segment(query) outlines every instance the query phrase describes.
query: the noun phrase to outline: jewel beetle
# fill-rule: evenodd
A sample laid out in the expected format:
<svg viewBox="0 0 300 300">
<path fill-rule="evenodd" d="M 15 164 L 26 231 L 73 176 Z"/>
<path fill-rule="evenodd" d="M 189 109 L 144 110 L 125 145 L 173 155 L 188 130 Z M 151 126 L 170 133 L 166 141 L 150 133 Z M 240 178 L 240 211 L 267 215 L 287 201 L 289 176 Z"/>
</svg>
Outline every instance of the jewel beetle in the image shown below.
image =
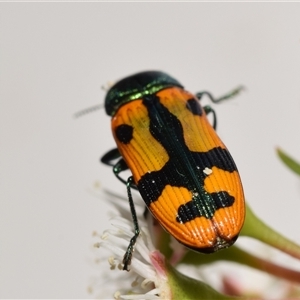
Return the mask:
<svg viewBox="0 0 300 300">
<path fill-rule="evenodd" d="M 102 162 L 113 167 L 113 171 L 119 180 L 126 184 L 130 208 L 133 221 L 135 234 L 131 239 L 123 260 L 124 270 L 128 270 L 130 264 L 135 243 L 140 231 L 131 192 L 131 189 L 137 189 L 149 210 L 162 227 L 181 243 L 192 250 L 204 253 L 211 253 L 230 246 L 235 242 L 244 222 L 245 214 L 245 207 L 243 189 L 238 170 L 228 150 L 216 133 L 216 116 L 214 110 L 209 106 L 202 107 L 199 101 L 203 95 L 207 95 L 213 103 L 232 97 L 239 92 L 240 88 L 216 100 L 209 92 L 202 92 L 194 95 L 187 91 L 177 80 L 162 72 L 156 71 L 145 71 L 125 78 L 119 81 L 108 90 L 105 100 L 105 109 L 107 114 L 112 117 L 111 123 L 112 131 L 117 147 L 107 153 L 101 158 Z M 120 173 L 128 168 L 133 174 L 126 180 L 121 177 Z M 208 112 L 213 114 L 213 126 L 207 119 Z"/>
</svg>

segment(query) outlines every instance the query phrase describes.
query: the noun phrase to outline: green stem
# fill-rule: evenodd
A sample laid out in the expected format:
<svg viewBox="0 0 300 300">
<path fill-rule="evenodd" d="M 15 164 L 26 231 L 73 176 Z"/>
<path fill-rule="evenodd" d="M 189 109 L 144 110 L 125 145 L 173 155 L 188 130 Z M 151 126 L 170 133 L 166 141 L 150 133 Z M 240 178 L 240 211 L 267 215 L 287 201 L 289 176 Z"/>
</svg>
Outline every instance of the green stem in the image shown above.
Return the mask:
<svg viewBox="0 0 300 300">
<path fill-rule="evenodd" d="M 286 238 L 271 228 L 267 225 L 255 215 L 248 205 L 247 210 L 246 216 L 245 223 L 241 232 L 241 236 L 242 235 L 254 238 L 261 241 L 290 255 L 300 260 L 300 246 Z"/>
<path fill-rule="evenodd" d="M 258 270 L 271 274 L 280 278 L 285 279 L 289 281 L 300 283 L 300 272 L 289 269 L 257 257 L 244 251 L 240 249 L 235 246 L 229 248 L 210 255 L 206 255 L 197 253 L 192 251 L 188 252 L 184 258 L 181 263 L 184 263 L 192 265 L 200 265 L 207 264 L 220 261 L 229 261 L 245 265 Z"/>
</svg>

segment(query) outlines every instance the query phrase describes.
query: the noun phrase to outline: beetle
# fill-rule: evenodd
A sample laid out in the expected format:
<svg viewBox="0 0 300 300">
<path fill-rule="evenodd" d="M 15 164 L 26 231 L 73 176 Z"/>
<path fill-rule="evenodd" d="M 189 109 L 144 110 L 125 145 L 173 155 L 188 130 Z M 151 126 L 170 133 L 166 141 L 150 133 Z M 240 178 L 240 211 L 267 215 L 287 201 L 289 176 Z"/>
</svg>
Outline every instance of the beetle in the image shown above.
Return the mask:
<svg viewBox="0 0 300 300">
<path fill-rule="evenodd" d="M 131 189 L 137 189 L 149 210 L 162 227 L 177 240 L 188 248 L 203 253 L 212 253 L 232 245 L 236 240 L 244 222 L 245 214 L 245 206 L 243 188 L 237 168 L 228 150 L 216 133 L 216 116 L 214 110 L 209 106 L 202 107 L 199 101 L 203 95 L 207 95 L 212 102 L 219 102 L 238 93 L 241 87 L 216 100 L 209 92 L 201 92 L 194 95 L 187 91 L 178 81 L 167 74 L 159 71 L 145 71 L 125 78 L 119 81 L 108 90 L 105 99 L 105 109 L 107 114 L 112 117 L 111 122 L 112 131 L 117 147 L 104 155 L 101 159 L 103 163 L 113 167 L 113 171 L 117 178 L 126 185 L 129 203 L 134 226 L 134 235 L 131 239 L 123 260 L 123 269 L 128 271 L 128 267 L 131 262 L 133 249 L 140 231 L 132 196 Z M 120 173 L 128 168 L 133 174 L 126 180 L 121 177 Z M 213 126 L 206 117 L 210 112 L 213 116 Z"/>
</svg>

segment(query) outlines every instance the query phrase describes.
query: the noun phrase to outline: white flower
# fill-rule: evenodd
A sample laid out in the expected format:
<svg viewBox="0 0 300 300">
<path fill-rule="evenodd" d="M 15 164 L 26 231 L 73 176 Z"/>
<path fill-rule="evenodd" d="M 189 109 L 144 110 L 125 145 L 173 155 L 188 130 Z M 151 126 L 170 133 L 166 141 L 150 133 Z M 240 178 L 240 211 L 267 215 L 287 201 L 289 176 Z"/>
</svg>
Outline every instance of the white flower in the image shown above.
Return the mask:
<svg viewBox="0 0 300 300">
<path fill-rule="evenodd" d="M 120 217 L 115 217 L 111 222 L 114 228 L 106 230 L 101 237 L 102 241 L 96 244 L 97 247 L 106 248 L 113 254 L 108 259 L 111 270 L 116 270 L 122 273 L 118 280 L 122 288 L 114 293 L 115 299 L 172 299 L 164 262 L 164 257 L 159 251 L 154 248 L 147 228 L 143 226 L 141 228 L 141 233 L 137 240 L 132 259 L 129 272 L 123 271 L 122 261 L 128 245 L 130 238 L 134 235 L 132 222 Z M 128 277 L 131 281 L 131 288 L 124 288 L 123 283 L 128 282 Z"/>
</svg>

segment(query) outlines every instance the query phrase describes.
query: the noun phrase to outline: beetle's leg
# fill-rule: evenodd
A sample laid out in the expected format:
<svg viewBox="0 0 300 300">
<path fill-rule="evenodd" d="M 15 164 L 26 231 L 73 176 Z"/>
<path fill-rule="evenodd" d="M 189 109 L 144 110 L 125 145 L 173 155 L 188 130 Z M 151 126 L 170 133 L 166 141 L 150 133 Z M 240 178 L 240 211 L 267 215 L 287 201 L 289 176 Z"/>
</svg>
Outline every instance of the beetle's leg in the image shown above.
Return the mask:
<svg viewBox="0 0 300 300">
<path fill-rule="evenodd" d="M 137 237 L 139 236 L 140 231 L 136 214 L 134 203 L 132 197 L 131 188 L 138 189 L 134 183 L 132 175 L 126 180 L 119 176 L 119 173 L 128 169 L 127 165 L 123 158 L 119 159 L 119 161 L 114 164 L 113 161 L 121 156 L 118 149 L 113 149 L 107 153 L 101 158 L 101 162 L 108 165 L 113 166 L 113 171 L 117 178 L 122 182 L 126 184 L 129 204 L 133 222 L 134 226 L 134 235 L 131 239 L 123 259 L 123 263 L 124 265 L 123 270 L 129 271 L 128 267 L 131 263 L 132 256 Z"/>
<path fill-rule="evenodd" d="M 100 161 L 105 164 L 108 165 L 113 166 L 116 164 L 112 162 L 114 161 L 114 160 L 122 156 L 120 155 L 122 154 L 120 154 L 118 149 L 116 148 L 114 149 L 113 149 L 107 152 L 106 154 L 101 157 Z"/>
<path fill-rule="evenodd" d="M 128 199 L 133 222 L 134 226 L 134 235 L 131 239 L 124 256 L 123 259 L 123 263 L 124 265 L 123 270 L 129 271 L 127 267 L 131 264 L 132 254 L 133 256 L 134 247 L 136 243 L 136 241 L 140 233 L 140 230 L 136 213 L 131 191 L 132 184 L 134 183 L 133 178 L 134 177 L 130 176 L 127 181 L 126 185 L 127 189 Z"/>
<path fill-rule="evenodd" d="M 146 220 L 149 214 L 149 209 L 147 207 L 146 205 L 143 213 L 143 216 Z"/>
<path fill-rule="evenodd" d="M 113 161 L 121 156 L 118 149 L 116 148 L 115 148 L 106 153 L 101 159 L 101 162 L 107 165 L 112 166 L 113 166 L 113 172 L 118 179 L 123 183 L 124 183 L 126 186 L 128 181 L 119 176 L 119 172 L 120 174 L 121 172 L 129 169 L 126 163 L 123 158 L 119 159 L 117 163 L 114 163 Z M 131 187 L 135 189 L 137 189 L 133 182 L 131 186 Z"/>
<path fill-rule="evenodd" d="M 196 97 L 197 97 L 199 101 L 202 97 L 204 95 L 208 96 L 210 100 L 214 103 L 217 103 L 227 99 L 229 99 L 235 96 L 241 92 L 244 88 L 243 86 L 238 86 L 238 87 L 234 89 L 226 94 L 218 98 L 213 97 L 211 93 L 206 91 L 196 93 Z"/>
<path fill-rule="evenodd" d="M 215 130 L 216 130 L 217 123 L 217 119 L 215 111 L 211 107 L 207 105 L 208 106 L 204 106 L 203 108 L 206 114 L 209 115 L 207 114 L 212 113 L 213 115 L 213 125 L 212 125 Z"/>
<path fill-rule="evenodd" d="M 113 171 L 116 177 L 127 186 L 128 186 L 128 178 L 127 181 L 125 180 L 120 176 L 119 175 L 121 172 L 129 169 L 126 163 L 122 157 L 113 167 Z M 137 186 L 134 183 L 132 179 L 130 186 L 132 188 L 136 190 L 137 190 Z M 128 187 L 127 188 L 128 190 Z"/>
</svg>

